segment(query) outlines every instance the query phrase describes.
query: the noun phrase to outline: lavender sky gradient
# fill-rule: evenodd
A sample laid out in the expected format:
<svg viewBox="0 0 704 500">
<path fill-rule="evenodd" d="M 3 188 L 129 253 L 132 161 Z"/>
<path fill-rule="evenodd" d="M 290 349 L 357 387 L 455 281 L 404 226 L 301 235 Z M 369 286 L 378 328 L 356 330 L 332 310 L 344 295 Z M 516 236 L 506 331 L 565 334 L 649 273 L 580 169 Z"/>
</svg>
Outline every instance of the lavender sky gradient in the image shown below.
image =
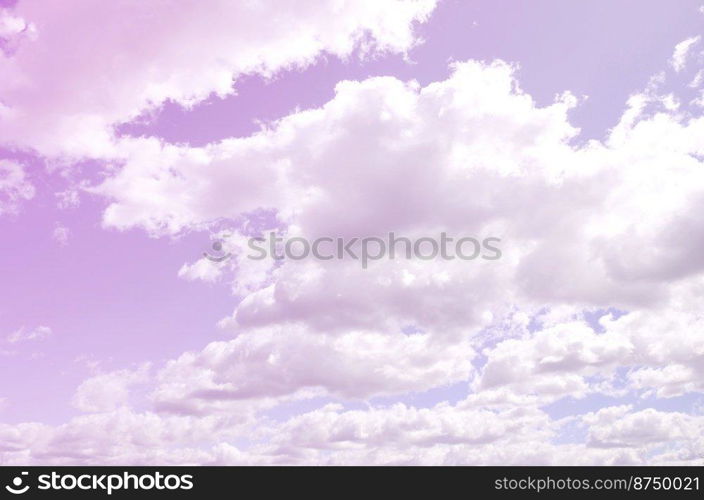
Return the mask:
<svg viewBox="0 0 704 500">
<path fill-rule="evenodd" d="M 590 2 L 481 0 L 242 2 L 30 1 L 0 3 L 0 464 L 161 464 L 316 463 L 523 464 L 702 463 L 704 456 L 704 226 L 700 216 L 704 203 L 704 12 L 702 0 L 594 0 Z M 279 226 L 304 236 L 463 233 L 501 234 L 506 257 L 496 263 L 378 262 L 365 271 L 347 262 L 290 262 L 277 269 L 236 259 L 218 267 L 201 257 L 221 229 L 237 232 L 263 208 Z"/>
</svg>

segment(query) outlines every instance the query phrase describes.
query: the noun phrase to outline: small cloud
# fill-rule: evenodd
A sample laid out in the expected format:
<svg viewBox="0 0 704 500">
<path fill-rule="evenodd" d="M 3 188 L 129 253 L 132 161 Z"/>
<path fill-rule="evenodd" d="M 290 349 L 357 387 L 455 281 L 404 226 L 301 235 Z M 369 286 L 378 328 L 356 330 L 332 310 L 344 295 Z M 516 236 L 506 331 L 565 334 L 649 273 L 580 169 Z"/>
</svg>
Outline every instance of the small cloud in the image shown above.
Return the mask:
<svg viewBox="0 0 704 500">
<path fill-rule="evenodd" d="M 7 39 L 13 36 L 15 36 L 27 31 L 33 31 L 34 29 L 33 25 L 28 24 L 21 18 L 13 16 L 4 11 L 0 13 L 0 38 Z"/>
<path fill-rule="evenodd" d="M 92 373 L 97 373 L 101 366 L 101 362 L 97 359 L 96 359 L 89 355 L 81 354 L 74 359 L 74 363 L 82 366 Z"/>
<path fill-rule="evenodd" d="M 24 200 L 29 200 L 33 198 L 35 194 L 35 188 L 28 180 L 24 168 L 21 164 L 7 160 L 0 160 L 0 214 L 5 213 L 13 213 L 17 211 L 20 202 Z"/>
<path fill-rule="evenodd" d="M 701 36 L 695 36 L 685 40 L 676 45 L 670 64 L 674 68 L 677 73 L 683 70 L 686 64 L 688 56 L 692 47 L 700 41 Z"/>
<path fill-rule="evenodd" d="M 58 222 L 53 232 L 53 238 L 58 242 L 60 246 L 66 246 L 68 242 L 70 231 L 68 228 L 59 223 Z"/>
<path fill-rule="evenodd" d="M 64 191 L 58 192 L 55 195 L 57 200 L 57 204 L 58 208 L 63 209 L 75 208 L 79 206 L 80 202 L 79 193 L 77 189 L 73 188 Z"/>
<path fill-rule="evenodd" d="M 703 70 L 699 70 L 692 81 L 690 82 L 689 87 L 692 88 L 698 88 L 703 82 L 704 84 L 704 68 Z"/>
<path fill-rule="evenodd" d="M 45 339 L 52 335 L 52 329 L 46 326 L 39 326 L 30 330 L 23 327 L 9 335 L 7 338 L 7 342 L 14 343 L 28 341 L 36 341 Z"/>
<path fill-rule="evenodd" d="M 222 268 L 215 263 L 205 258 L 202 258 L 192 264 L 185 263 L 180 269 L 178 273 L 179 277 L 190 281 L 201 280 L 207 282 L 215 282 L 222 276 Z"/>
</svg>

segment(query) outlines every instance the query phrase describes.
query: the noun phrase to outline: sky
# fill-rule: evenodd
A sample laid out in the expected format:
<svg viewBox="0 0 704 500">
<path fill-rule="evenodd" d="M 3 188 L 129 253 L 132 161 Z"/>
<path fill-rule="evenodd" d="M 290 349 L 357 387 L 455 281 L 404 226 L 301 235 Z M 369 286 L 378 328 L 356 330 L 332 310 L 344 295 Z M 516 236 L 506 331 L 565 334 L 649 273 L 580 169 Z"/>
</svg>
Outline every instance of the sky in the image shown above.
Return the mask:
<svg viewBox="0 0 704 500">
<path fill-rule="evenodd" d="M 596 0 L 590 2 L 478 0 L 161 1 L 19 0 L 0 4 L 0 465 L 475 464 L 485 465 L 700 464 L 704 457 L 704 222 L 704 11 L 702 1 Z M 286 238 L 380 238 L 391 233 L 415 240 L 440 235 L 500 239 L 500 259 L 380 259 L 364 267 L 355 259 L 249 259 L 248 238 L 273 234 Z"/>
</svg>

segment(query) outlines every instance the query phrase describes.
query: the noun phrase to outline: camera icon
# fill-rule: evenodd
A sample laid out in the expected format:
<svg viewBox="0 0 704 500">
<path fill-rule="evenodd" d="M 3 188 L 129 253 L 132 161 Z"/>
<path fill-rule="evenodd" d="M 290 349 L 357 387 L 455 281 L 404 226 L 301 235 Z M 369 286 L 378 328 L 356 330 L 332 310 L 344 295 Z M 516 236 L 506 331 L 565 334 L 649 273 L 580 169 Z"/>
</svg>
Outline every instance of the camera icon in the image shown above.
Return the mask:
<svg viewBox="0 0 704 500">
<path fill-rule="evenodd" d="M 26 493 L 30 489 L 29 484 L 22 487 L 23 483 L 23 476 L 27 476 L 29 472 L 21 472 L 21 475 L 16 477 L 12 481 L 12 485 L 5 486 L 6 490 L 11 493 L 17 495 Z"/>
</svg>

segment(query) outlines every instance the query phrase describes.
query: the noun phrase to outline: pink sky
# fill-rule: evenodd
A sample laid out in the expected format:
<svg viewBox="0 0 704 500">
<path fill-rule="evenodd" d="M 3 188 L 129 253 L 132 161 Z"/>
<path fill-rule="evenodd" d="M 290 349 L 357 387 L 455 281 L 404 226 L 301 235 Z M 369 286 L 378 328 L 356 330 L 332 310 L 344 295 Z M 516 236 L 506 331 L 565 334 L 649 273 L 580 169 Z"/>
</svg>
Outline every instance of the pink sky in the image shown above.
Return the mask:
<svg viewBox="0 0 704 500">
<path fill-rule="evenodd" d="M 704 452 L 704 340 L 702 329 L 704 162 L 704 8 L 699 1 L 534 1 L 384 0 L 276 2 L 114 1 L 0 1 L 0 399 L 0 464 L 324 463 L 515 464 L 701 463 Z M 222 229 L 236 235 L 227 245 L 243 245 L 246 227 L 264 210 L 264 222 L 303 237 L 458 234 L 500 235 L 505 255 L 498 262 L 378 261 L 365 271 L 349 261 L 260 262 L 237 257 L 219 266 L 201 257 Z"/>
</svg>

